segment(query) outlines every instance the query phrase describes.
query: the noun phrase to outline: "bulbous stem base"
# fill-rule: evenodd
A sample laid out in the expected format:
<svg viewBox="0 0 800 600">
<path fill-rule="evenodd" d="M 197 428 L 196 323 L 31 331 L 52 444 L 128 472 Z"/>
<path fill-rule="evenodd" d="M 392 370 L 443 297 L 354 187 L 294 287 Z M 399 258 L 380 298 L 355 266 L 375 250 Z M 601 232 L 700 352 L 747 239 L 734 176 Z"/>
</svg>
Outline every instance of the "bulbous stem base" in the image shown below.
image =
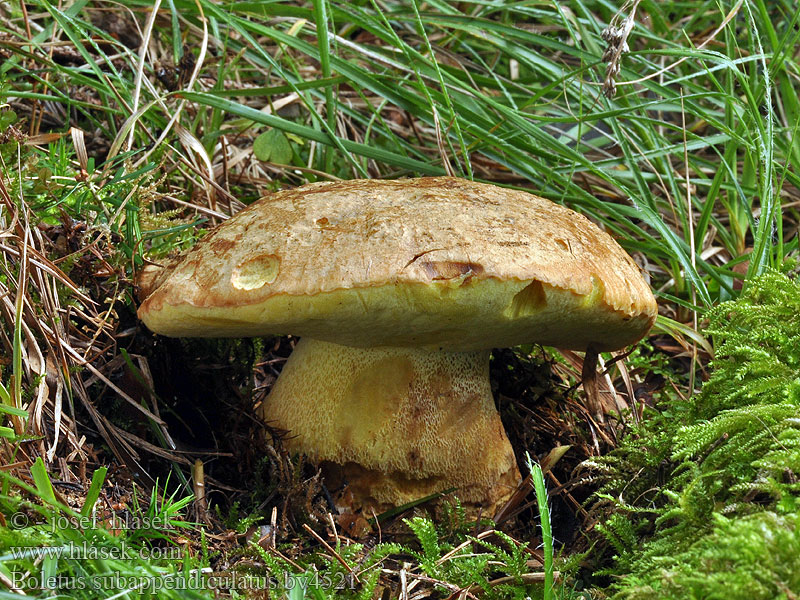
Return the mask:
<svg viewBox="0 0 800 600">
<path fill-rule="evenodd" d="M 489 351 L 459 353 L 407 348 L 353 348 L 305 338 L 298 343 L 263 406 L 261 415 L 270 425 L 290 431 L 284 443 L 290 451 L 301 452 L 324 466 L 329 474 L 346 485 L 337 502 L 347 509 L 371 508 L 380 511 L 455 487 L 455 494 L 470 507 L 482 507 L 484 514 L 492 514 L 512 493 L 520 479 L 515 459 L 492 397 L 489 379 Z"/>
</svg>

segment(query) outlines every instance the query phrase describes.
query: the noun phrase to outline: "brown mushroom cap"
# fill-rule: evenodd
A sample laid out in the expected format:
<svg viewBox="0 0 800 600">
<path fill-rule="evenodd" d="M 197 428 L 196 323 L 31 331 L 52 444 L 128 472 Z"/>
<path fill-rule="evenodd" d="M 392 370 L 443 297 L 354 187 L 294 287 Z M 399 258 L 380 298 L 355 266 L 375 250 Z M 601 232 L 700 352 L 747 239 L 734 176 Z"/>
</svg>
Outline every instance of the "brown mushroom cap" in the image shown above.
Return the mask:
<svg viewBox="0 0 800 600">
<path fill-rule="evenodd" d="M 634 262 L 609 235 L 578 213 L 531 194 L 460 179 L 444 177 L 389 181 L 367 180 L 313 184 L 264 197 L 213 231 L 180 259 L 138 310 L 141 318 L 151 330 L 170 336 L 211 337 L 292 334 L 356 347 L 399 346 L 468 351 L 533 342 L 581 351 L 592 343 L 600 350 L 616 349 L 637 341 L 649 330 L 656 316 L 656 301 Z"/>
</svg>

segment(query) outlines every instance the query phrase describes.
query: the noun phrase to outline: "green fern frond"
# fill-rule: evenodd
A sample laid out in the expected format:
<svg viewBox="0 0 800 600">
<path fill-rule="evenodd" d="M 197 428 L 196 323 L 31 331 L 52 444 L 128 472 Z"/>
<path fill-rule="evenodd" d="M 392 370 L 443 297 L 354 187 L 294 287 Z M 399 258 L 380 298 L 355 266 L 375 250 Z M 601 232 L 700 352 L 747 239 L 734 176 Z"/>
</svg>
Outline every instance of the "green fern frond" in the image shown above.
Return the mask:
<svg viewBox="0 0 800 600">
<path fill-rule="evenodd" d="M 420 517 L 413 517 L 412 519 L 403 519 L 407 526 L 413 531 L 417 538 L 422 549 L 422 553 L 413 552 L 424 572 L 429 576 L 434 578 L 438 575 L 437 562 L 442 553 L 435 525 L 431 520 Z"/>
</svg>

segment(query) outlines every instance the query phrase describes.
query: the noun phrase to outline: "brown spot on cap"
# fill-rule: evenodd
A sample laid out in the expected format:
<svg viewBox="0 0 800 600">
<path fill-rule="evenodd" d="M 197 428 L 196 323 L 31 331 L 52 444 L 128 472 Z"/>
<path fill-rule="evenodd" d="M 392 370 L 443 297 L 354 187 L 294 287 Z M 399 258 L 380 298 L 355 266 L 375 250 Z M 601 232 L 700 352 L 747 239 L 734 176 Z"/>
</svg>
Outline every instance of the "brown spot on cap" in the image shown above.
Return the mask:
<svg viewBox="0 0 800 600">
<path fill-rule="evenodd" d="M 236 246 L 236 242 L 232 240 L 221 237 L 216 237 L 210 242 L 210 246 L 213 252 L 218 255 L 226 254 L 229 251 Z"/>
</svg>

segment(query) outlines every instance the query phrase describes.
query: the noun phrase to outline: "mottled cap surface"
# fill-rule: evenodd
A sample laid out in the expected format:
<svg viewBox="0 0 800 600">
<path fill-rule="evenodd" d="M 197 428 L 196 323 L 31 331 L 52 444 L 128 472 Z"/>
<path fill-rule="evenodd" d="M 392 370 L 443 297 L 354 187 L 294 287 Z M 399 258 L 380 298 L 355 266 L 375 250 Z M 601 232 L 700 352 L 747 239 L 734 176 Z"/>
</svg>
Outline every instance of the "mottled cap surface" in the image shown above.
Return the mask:
<svg viewBox="0 0 800 600">
<path fill-rule="evenodd" d="M 367 180 L 312 184 L 266 196 L 218 227 L 159 276 L 149 278 L 153 288 L 138 313 L 152 331 L 173 336 L 202 337 L 294 334 L 352 346 L 416 346 L 462 350 L 509 346 L 529 342 L 581 350 L 591 343 L 602 349 L 616 349 L 640 339 L 649 329 L 656 316 L 656 301 L 635 263 L 613 239 L 582 215 L 532 194 L 454 178 L 425 178 L 389 181 Z"/>
</svg>

